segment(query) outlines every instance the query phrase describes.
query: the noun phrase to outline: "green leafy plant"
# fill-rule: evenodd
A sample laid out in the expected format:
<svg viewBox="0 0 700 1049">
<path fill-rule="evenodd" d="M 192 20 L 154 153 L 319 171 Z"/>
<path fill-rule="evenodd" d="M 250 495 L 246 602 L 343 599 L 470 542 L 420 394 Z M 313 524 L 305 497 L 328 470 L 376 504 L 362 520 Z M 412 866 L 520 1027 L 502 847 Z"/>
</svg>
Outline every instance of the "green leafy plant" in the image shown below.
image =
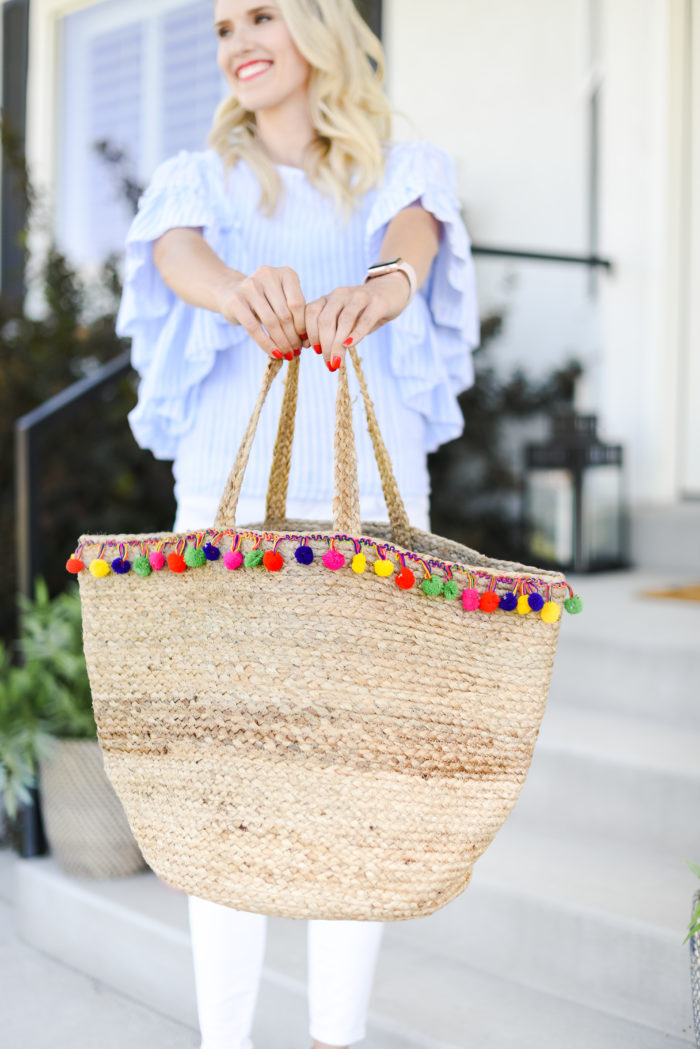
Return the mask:
<svg viewBox="0 0 700 1049">
<path fill-rule="evenodd" d="M 46 724 L 52 736 L 63 738 L 96 738 L 97 732 L 88 677 L 83 650 L 81 605 L 78 587 L 75 583 L 63 593 L 51 599 L 46 583 L 41 579 L 36 582 L 34 599 L 30 601 L 20 597 L 20 621 L 21 633 L 19 646 L 32 676 L 34 692 L 33 700 L 36 713 Z"/>
<path fill-rule="evenodd" d="M 30 789 L 37 785 L 38 761 L 50 754 L 53 742 L 47 730 L 47 726 L 37 714 L 34 702 L 35 692 L 35 680 L 33 668 L 13 666 L 7 648 L 0 641 L 0 794 L 8 817 L 14 820 L 17 816 L 19 804 L 31 804 Z"/>
<path fill-rule="evenodd" d="M 22 656 L 22 665 L 13 665 L 10 651 L 0 642 L 0 792 L 8 817 L 15 820 L 20 804 L 31 804 L 30 790 L 37 785 L 37 773 L 39 761 L 50 755 L 54 738 L 95 738 L 97 733 L 82 643 L 82 622 L 79 589 L 75 583 L 65 592 L 51 599 L 45 580 L 36 581 L 34 600 L 20 598 L 20 638 L 16 648 Z"/>
<path fill-rule="evenodd" d="M 474 356 L 475 383 L 458 398 L 465 420 L 464 432 L 460 437 L 443 445 L 428 458 L 431 480 L 431 525 L 434 532 L 447 536 L 489 555 L 513 561 L 521 561 L 529 556 L 522 532 L 520 502 L 524 481 L 522 448 L 526 440 L 534 438 L 538 422 L 543 423 L 555 408 L 572 405 L 577 381 L 583 373 L 582 365 L 575 359 L 566 361 L 540 380 L 529 377 L 519 368 L 505 376 L 494 366 L 488 348 L 501 332 L 503 319 L 498 313 L 482 318 L 480 345 Z"/>
<path fill-rule="evenodd" d="M 688 933 L 682 943 L 685 943 L 696 933 L 700 932 L 700 900 L 699 900 L 690 921 Z M 686 864 L 695 875 L 700 879 L 700 865 L 694 863 L 690 861 L 686 860 Z"/>
</svg>

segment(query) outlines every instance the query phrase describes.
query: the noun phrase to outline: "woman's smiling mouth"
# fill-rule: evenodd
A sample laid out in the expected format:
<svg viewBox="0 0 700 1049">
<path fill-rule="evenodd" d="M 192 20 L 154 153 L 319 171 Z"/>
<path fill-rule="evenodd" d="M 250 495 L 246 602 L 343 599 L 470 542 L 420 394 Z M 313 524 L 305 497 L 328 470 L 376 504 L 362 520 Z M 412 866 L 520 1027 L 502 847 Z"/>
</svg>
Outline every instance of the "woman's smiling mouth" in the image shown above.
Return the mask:
<svg viewBox="0 0 700 1049">
<path fill-rule="evenodd" d="M 272 64 L 272 61 L 262 60 L 257 60 L 245 64 L 238 68 L 236 72 L 237 80 L 247 81 L 265 73 Z"/>
</svg>

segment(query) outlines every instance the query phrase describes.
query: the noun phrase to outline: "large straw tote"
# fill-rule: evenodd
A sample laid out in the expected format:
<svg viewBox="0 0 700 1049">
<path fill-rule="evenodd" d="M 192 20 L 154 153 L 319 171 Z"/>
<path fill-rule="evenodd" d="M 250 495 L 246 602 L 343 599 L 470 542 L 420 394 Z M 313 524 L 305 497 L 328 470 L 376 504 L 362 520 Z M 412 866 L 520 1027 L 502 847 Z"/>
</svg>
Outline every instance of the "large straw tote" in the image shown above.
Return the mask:
<svg viewBox="0 0 700 1049">
<path fill-rule="evenodd" d="M 85 649 L 104 764 L 148 865 L 165 881 L 190 894 L 244 910 L 297 918 L 399 920 L 429 914 L 459 894 L 468 884 L 473 864 L 512 810 L 527 774 L 546 701 L 563 600 L 573 612 L 579 602 L 561 576 L 490 559 L 456 543 L 411 527 L 397 488 L 354 347 L 350 351 L 364 400 L 391 523 L 360 523 L 356 462 L 346 365 L 337 374 L 334 523 L 286 520 L 286 498 L 300 358 L 289 364 L 263 525 L 236 528 L 236 504 L 263 402 L 283 362 L 270 360 L 253 414 L 210 530 L 188 534 L 83 537 L 67 568 L 80 573 Z"/>
</svg>

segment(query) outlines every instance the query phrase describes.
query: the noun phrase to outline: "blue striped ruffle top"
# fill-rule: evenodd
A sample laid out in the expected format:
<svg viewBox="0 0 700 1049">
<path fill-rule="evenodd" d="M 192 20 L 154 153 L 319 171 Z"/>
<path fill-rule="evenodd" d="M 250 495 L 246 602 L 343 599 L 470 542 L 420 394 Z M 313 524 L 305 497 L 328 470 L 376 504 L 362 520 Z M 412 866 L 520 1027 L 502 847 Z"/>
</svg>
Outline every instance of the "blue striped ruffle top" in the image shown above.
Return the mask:
<svg viewBox="0 0 700 1049">
<path fill-rule="evenodd" d="M 123 293 L 116 325 L 117 334 L 132 338 L 132 362 L 141 379 L 138 402 L 128 419 L 137 442 L 161 459 L 173 459 L 176 498 L 219 498 L 256 400 L 267 357 L 242 327 L 229 324 L 220 314 L 186 304 L 164 283 L 152 260 L 152 242 L 170 227 L 201 227 L 207 243 L 232 268 L 250 275 L 259 265 L 290 266 L 298 273 L 307 302 L 340 286 L 362 284 L 368 263 L 376 262 L 388 223 L 402 209 L 417 201 L 443 223 L 440 247 L 426 282 L 400 316 L 363 340 L 357 347 L 403 498 L 410 499 L 429 493 L 426 454 L 462 433 L 463 418 L 455 396 L 473 383 L 471 351 L 479 342 L 478 314 L 469 238 L 459 213 L 454 163 L 448 154 L 426 141 L 388 145 L 385 180 L 367 194 L 344 229 L 339 223 L 332 202 L 311 185 L 302 169 L 277 165 L 286 190 L 273 217 L 258 214 L 259 187 L 251 168 L 241 160 L 225 180 L 223 162 L 214 150 L 180 152 L 157 167 L 127 234 Z M 296 499 L 331 500 L 333 489 L 333 424 L 336 378 L 312 350 L 306 349 L 301 358 L 297 423 L 291 462 L 289 496 Z M 262 413 L 242 491 L 243 496 L 260 497 L 265 495 L 282 393 L 284 367 L 273 384 Z M 381 488 L 354 370 L 348 361 L 361 494 L 380 498 Z"/>
</svg>

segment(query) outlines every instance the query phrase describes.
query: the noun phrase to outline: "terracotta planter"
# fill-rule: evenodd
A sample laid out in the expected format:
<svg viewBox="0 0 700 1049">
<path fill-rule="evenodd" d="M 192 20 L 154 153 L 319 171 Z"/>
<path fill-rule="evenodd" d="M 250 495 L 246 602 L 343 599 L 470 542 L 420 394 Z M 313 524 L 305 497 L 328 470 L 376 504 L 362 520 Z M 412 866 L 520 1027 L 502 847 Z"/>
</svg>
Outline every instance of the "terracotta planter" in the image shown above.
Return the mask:
<svg viewBox="0 0 700 1049">
<path fill-rule="evenodd" d="M 56 739 L 51 756 L 39 763 L 39 781 L 45 830 L 51 851 L 60 867 L 69 875 L 98 879 L 105 879 L 131 875 L 142 870 L 147 866 L 129 827 L 122 805 L 105 773 L 102 753 L 97 739 Z"/>
<path fill-rule="evenodd" d="M 696 1046 L 700 1049 L 700 930 L 690 938 L 690 958 L 691 992 Z M 694 896 L 691 913 L 694 913 L 700 899 L 700 889 Z"/>
</svg>

